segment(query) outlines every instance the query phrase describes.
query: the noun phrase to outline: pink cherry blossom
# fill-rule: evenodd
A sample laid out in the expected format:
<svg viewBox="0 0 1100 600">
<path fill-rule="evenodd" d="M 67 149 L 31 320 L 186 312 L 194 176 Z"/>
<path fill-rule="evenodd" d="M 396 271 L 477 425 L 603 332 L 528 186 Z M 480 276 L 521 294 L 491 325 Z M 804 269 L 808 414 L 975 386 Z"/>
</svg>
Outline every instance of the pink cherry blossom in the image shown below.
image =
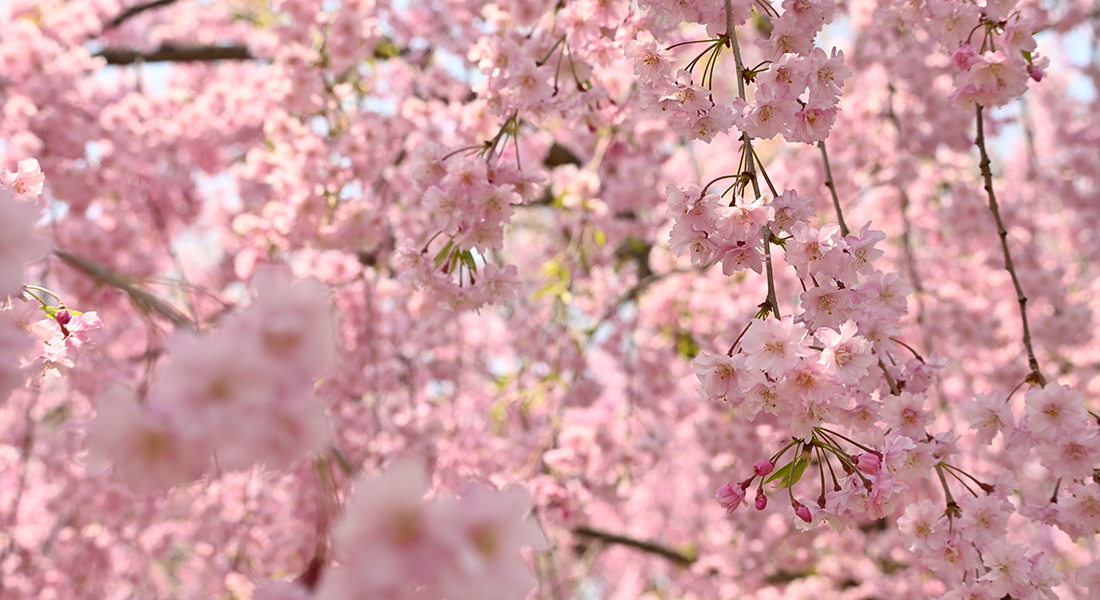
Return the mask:
<svg viewBox="0 0 1100 600">
<path fill-rule="evenodd" d="M 726 510 L 727 515 L 733 514 L 734 510 L 745 500 L 745 491 L 748 487 L 737 483 L 730 482 L 718 488 L 715 492 L 715 498 L 717 498 L 721 507 Z"/>
<path fill-rule="evenodd" d="M 853 385 L 868 374 L 870 367 L 876 362 L 872 352 L 872 346 L 868 341 L 857 336 L 857 327 L 854 321 L 849 320 L 840 326 L 839 331 L 834 331 L 828 328 L 817 330 L 816 335 L 824 342 L 824 349 L 821 355 L 820 362 L 831 373 L 846 384 Z"/>
<path fill-rule="evenodd" d="M 788 316 L 780 320 L 754 321 L 742 340 L 742 348 L 746 355 L 745 364 L 747 368 L 762 370 L 772 378 L 779 378 L 796 366 L 803 357 L 809 356 L 811 352 L 806 339 L 807 333 L 804 325 L 793 322 L 792 317 Z"/>
</svg>

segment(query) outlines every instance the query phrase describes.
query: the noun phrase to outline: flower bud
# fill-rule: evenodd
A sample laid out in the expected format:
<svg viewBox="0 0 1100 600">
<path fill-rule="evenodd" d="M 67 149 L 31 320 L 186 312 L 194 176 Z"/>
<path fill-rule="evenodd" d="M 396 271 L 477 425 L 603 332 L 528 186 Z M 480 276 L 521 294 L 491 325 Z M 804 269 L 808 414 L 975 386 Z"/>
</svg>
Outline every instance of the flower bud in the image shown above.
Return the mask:
<svg viewBox="0 0 1100 600">
<path fill-rule="evenodd" d="M 1034 65 L 1028 65 L 1027 69 L 1029 77 L 1036 82 L 1041 82 L 1044 74 L 1042 70 Z"/>
<path fill-rule="evenodd" d="M 755 508 L 758 510 L 764 510 L 767 505 L 767 497 L 762 489 L 758 489 L 755 500 Z"/>
<path fill-rule="evenodd" d="M 857 467 L 864 473 L 872 476 L 880 474 L 881 470 L 881 460 L 877 455 L 869 453 L 860 454 L 856 459 Z"/>
<path fill-rule="evenodd" d="M 762 477 L 766 476 L 772 472 L 774 468 L 774 464 L 768 460 L 760 460 L 754 464 L 753 470 L 756 475 Z"/>
<path fill-rule="evenodd" d="M 796 516 L 808 524 L 812 521 L 812 515 L 808 507 L 796 500 L 792 502 L 792 507 L 794 508 Z"/>
<path fill-rule="evenodd" d="M 58 324 L 63 326 L 68 324 L 71 320 L 72 316 L 70 311 L 66 308 L 60 308 L 55 314 L 55 318 Z"/>
</svg>

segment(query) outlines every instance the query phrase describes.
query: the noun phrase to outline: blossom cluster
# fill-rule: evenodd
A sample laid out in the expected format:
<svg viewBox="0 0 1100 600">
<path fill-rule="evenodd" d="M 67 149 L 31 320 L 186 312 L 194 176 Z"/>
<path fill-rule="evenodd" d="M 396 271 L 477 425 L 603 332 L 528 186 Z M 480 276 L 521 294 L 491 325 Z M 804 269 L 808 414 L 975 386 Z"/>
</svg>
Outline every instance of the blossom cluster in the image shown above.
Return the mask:
<svg viewBox="0 0 1100 600">
<path fill-rule="evenodd" d="M 692 69 L 673 71 L 675 62 L 671 51 L 659 47 L 652 34 L 644 31 L 627 45 L 627 57 L 634 59 L 634 72 L 639 77 L 641 105 L 664 118 L 678 134 L 710 143 L 718 133 L 728 133 L 732 126 L 749 137 L 766 139 L 782 134 L 787 141 L 811 144 L 825 139 L 834 123 L 843 84 L 853 74 L 844 62 L 844 54 L 833 47 L 830 55 L 814 45 L 814 40 L 824 25 L 831 21 L 837 9 L 831 0 L 813 2 L 786 0 L 783 4 L 784 12 L 774 17 L 771 35 L 758 41 L 764 61 L 744 74 L 745 79 L 757 83 L 752 103 L 740 96 L 727 105 L 714 101 L 712 78 L 708 87 L 705 71 L 696 85 Z M 737 3 L 733 7 L 735 22 L 744 22 L 752 3 Z M 705 12 L 685 18 L 705 23 L 719 22 Z M 728 40 L 720 38 L 699 57 L 710 52 L 718 53 Z"/>
</svg>

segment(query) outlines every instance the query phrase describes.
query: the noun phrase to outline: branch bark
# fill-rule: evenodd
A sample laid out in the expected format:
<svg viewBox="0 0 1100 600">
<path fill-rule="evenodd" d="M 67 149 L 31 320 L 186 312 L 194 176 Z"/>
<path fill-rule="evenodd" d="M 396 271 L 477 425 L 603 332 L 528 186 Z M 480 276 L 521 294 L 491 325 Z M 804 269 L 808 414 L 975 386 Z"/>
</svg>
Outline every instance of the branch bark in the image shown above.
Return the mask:
<svg viewBox="0 0 1100 600">
<path fill-rule="evenodd" d="M 195 330 L 195 325 L 188 317 L 172 306 L 135 285 L 128 276 L 116 272 L 104 265 L 86 258 L 78 256 L 67 251 L 55 248 L 53 254 L 71 267 L 86 274 L 99 282 L 115 288 L 127 294 L 134 306 L 145 313 L 156 313 L 181 328 Z"/>
<path fill-rule="evenodd" d="M 606 543 L 623 545 L 660 556 L 683 566 L 689 566 L 696 562 L 697 557 L 682 553 L 658 544 L 592 528 L 587 526 L 581 526 L 573 530 L 574 534 L 596 539 Z"/>
<path fill-rule="evenodd" d="M 988 206 L 994 217 L 1001 244 L 1005 267 L 1009 273 L 1015 289 L 1022 325 L 1022 332 L 1023 342 L 1027 353 L 1030 372 L 1029 378 L 1041 387 L 1046 385 L 1046 380 L 1042 373 L 1035 354 L 1031 338 L 1026 308 L 1027 300 L 1017 275 L 1007 241 L 1007 231 L 1003 223 L 994 191 L 992 174 L 990 166 L 990 159 L 986 150 L 983 120 L 983 106 L 978 104 L 976 108 L 977 122 L 977 134 L 975 142 L 980 152 L 980 169 L 988 199 Z"/>
<path fill-rule="evenodd" d="M 132 49 L 122 48 L 107 48 L 94 55 L 105 59 L 109 65 L 128 65 L 140 62 L 207 62 L 221 60 L 251 60 L 255 58 L 245 46 L 185 46 L 163 45 L 155 51 L 147 53 Z"/>
<path fill-rule="evenodd" d="M 118 27 L 128 20 L 146 11 L 167 6 L 176 2 L 178 0 L 153 0 L 148 2 L 132 6 L 128 8 L 106 23 L 103 28 L 101 34 Z"/>
</svg>

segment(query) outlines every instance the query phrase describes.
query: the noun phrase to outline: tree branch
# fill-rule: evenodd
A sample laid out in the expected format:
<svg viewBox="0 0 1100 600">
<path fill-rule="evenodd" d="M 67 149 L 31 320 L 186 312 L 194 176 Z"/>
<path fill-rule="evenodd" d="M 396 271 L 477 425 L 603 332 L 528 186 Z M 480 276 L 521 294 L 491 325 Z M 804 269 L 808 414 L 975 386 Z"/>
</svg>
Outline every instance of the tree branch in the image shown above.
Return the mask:
<svg viewBox="0 0 1100 600">
<path fill-rule="evenodd" d="M 152 0 L 145 3 L 132 6 L 126 9 L 104 25 L 101 34 L 118 27 L 126 21 L 146 11 L 170 5 L 178 0 Z"/>
<path fill-rule="evenodd" d="M 195 45 L 181 45 L 163 44 L 160 48 L 148 53 L 129 48 L 105 48 L 93 56 L 105 58 L 109 65 L 128 65 L 140 62 L 209 62 L 221 60 L 259 60 L 246 46 L 240 45 L 217 46 Z M 378 60 L 387 60 L 395 57 L 409 55 L 408 49 L 397 47 L 387 39 L 377 44 L 371 53 L 371 57 Z"/>
<path fill-rule="evenodd" d="M 840 228 L 841 235 L 846 238 L 849 234 L 849 230 L 844 219 L 841 206 L 839 200 L 828 157 L 825 141 L 823 140 L 816 143 L 821 152 L 825 173 L 825 185 L 830 191 L 838 221 Z"/>
<path fill-rule="evenodd" d="M 1005 265 L 1005 269 L 1009 272 L 1016 292 L 1022 324 L 1023 341 L 1027 352 L 1030 371 L 1029 379 L 1045 387 L 1046 381 L 1041 371 L 1035 355 L 1031 339 L 1026 309 L 1027 299 L 1020 284 L 1009 249 L 1007 241 L 1007 232 L 1003 223 L 994 191 L 989 157 L 985 145 L 983 118 L 983 106 L 978 104 L 976 109 L 977 117 L 977 134 L 975 142 L 980 152 L 980 168 L 988 198 L 989 208 L 994 217 L 1001 243 Z"/>
<path fill-rule="evenodd" d="M 747 100 L 745 88 L 745 75 L 746 69 L 741 54 L 736 34 L 735 25 L 732 13 L 732 0 L 725 0 L 724 5 L 727 30 L 725 34 L 734 57 L 737 74 L 738 94 L 742 100 Z M 772 313 L 779 319 L 780 315 L 776 291 L 771 249 L 772 232 L 769 226 L 765 225 L 762 232 L 765 257 L 765 269 L 768 289 L 767 300 Z M 754 198 L 760 198 L 761 194 L 756 169 L 751 141 L 751 137 L 743 133 L 742 138 L 745 144 L 746 162 L 746 171 L 754 191 Z"/>
<path fill-rule="evenodd" d="M 115 288 L 127 294 L 134 306 L 145 313 L 154 312 L 169 320 L 178 327 L 186 329 L 196 329 L 195 325 L 180 311 L 153 295 L 143 290 L 131 282 L 130 277 L 115 272 L 106 266 L 94 261 L 76 255 L 61 249 L 54 248 L 53 253 L 70 267 L 82 272 L 100 282 Z"/>
<path fill-rule="evenodd" d="M 697 557 L 668 548 L 655 543 L 628 537 L 613 533 L 600 530 L 585 526 L 574 528 L 573 533 L 582 536 L 593 538 L 609 544 L 619 544 L 661 556 L 683 566 L 689 566 L 697 561 Z"/>
<path fill-rule="evenodd" d="M 147 53 L 132 49 L 124 48 L 107 48 L 94 55 L 105 59 L 109 65 L 127 65 L 139 62 L 207 62 L 221 60 L 251 60 L 255 58 L 245 46 L 177 46 L 165 44 L 153 52 Z"/>
</svg>

